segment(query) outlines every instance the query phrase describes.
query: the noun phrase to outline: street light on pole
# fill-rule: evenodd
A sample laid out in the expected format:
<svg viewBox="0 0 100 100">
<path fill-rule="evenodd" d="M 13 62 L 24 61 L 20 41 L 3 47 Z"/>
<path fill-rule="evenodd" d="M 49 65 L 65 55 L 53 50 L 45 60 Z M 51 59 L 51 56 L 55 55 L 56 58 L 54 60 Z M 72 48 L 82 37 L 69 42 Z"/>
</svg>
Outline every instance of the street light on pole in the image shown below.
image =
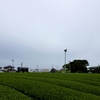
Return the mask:
<svg viewBox="0 0 100 100">
<path fill-rule="evenodd" d="M 13 72 L 14 63 L 14 59 L 12 59 L 12 69 L 11 69 Z"/>
<path fill-rule="evenodd" d="M 14 60 L 12 58 L 12 66 L 14 66 Z"/>
<path fill-rule="evenodd" d="M 64 50 L 65 54 L 65 64 L 64 69 L 66 74 L 66 55 L 67 49 Z"/>
</svg>

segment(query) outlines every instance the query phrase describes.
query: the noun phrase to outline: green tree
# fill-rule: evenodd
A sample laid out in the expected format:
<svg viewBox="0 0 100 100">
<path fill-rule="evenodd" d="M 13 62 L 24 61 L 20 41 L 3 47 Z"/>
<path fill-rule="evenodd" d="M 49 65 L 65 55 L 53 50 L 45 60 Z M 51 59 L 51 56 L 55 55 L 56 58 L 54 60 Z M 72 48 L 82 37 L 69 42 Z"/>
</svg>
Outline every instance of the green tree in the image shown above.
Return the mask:
<svg viewBox="0 0 100 100">
<path fill-rule="evenodd" d="M 66 68 L 70 70 L 72 72 L 87 72 L 87 67 L 89 64 L 87 60 L 74 60 L 74 61 L 67 63 L 69 64 L 63 65 L 63 67 L 64 69 L 66 65 Z"/>
</svg>

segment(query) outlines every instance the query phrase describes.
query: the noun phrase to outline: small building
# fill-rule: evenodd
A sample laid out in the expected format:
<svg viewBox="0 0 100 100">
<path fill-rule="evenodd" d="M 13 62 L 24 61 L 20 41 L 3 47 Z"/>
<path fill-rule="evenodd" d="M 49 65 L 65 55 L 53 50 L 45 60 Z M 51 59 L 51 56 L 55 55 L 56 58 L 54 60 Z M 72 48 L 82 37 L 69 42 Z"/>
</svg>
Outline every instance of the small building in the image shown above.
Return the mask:
<svg viewBox="0 0 100 100">
<path fill-rule="evenodd" d="M 34 69 L 33 72 L 49 72 L 49 69 Z"/>
<path fill-rule="evenodd" d="M 86 70 L 93 71 L 99 66 L 93 66 L 91 67 L 90 67 Z"/>
<path fill-rule="evenodd" d="M 4 67 L 4 72 L 11 72 L 16 70 L 14 68 L 16 67 L 9 65 Z"/>
<path fill-rule="evenodd" d="M 0 68 L 0 72 L 3 72 L 3 70 L 1 66 Z"/>
<path fill-rule="evenodd" d="M 100 66 L 92 66 L 94 67 L 89 67 L 88 70 L 90 74 L 90 72 L 93 73 L 100 73 Z"/>
<path fill-rule="evenodd" d="M 29 68 L 27 67 L 18 67 L 17 70 L 17 72 L 28 72 Z"/>
<path fill-rule="evenodd" d="M 49 69 L 43 69 L 43 72 L 49 72 Z"/>
<path fill-rule="evenodd" d="M 2 67 L 0 67 L 0 70 L 2 70 Z"/>
<path fill-rule="evenodd" d="M 57 72 L 58 71 L 54 68 L 52 68 L 50 72 L 53 73 Z"/>
<path fill-rule="evenodd" d="M 40 69 L 35 69 L 34 72 L 40 72 Z"/>
</svg>

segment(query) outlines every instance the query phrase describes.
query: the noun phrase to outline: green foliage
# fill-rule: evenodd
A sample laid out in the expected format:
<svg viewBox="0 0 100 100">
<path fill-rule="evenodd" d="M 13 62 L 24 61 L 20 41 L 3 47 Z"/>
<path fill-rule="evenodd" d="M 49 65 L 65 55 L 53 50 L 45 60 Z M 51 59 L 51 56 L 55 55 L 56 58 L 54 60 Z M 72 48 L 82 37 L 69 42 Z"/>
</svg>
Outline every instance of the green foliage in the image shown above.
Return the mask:
<svg viewBox="0 0 100 100">
<path fill-rule="evenodd" d="M 89 65 L 89 64 L 87 60 L 74 60 L 74 61 L 67 63 L 69 64 L 63 65 L 63 69 L 66 65 L 66 68 L 70 70 L 72 72 L 80 72 L 78 73 L 82 72 L 80 73 L 85 72 L 87 72 L 87 67 L 85 67 Z"/>
</svg>

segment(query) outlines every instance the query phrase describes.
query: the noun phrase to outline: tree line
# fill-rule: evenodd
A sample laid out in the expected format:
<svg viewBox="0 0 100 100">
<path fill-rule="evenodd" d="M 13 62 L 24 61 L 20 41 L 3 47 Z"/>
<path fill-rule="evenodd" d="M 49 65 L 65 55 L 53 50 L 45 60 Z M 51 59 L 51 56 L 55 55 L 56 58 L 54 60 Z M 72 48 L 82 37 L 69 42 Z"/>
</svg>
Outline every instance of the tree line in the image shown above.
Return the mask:
<svg viewBox="0 0 100 100">
<path fill-rule="evenodd" d="M 69 70 L 71 70 L 69 71 L 73 73 L 80 72 L 84 72 L 82 73 L 87 72 L 87 66 L 89 66 L 89 62 L 86 60 L 74 60 L 74 61 L 67 63 L 69 64 L 64 64 L 63 67 L 64 69 Z"/>
</svg>

